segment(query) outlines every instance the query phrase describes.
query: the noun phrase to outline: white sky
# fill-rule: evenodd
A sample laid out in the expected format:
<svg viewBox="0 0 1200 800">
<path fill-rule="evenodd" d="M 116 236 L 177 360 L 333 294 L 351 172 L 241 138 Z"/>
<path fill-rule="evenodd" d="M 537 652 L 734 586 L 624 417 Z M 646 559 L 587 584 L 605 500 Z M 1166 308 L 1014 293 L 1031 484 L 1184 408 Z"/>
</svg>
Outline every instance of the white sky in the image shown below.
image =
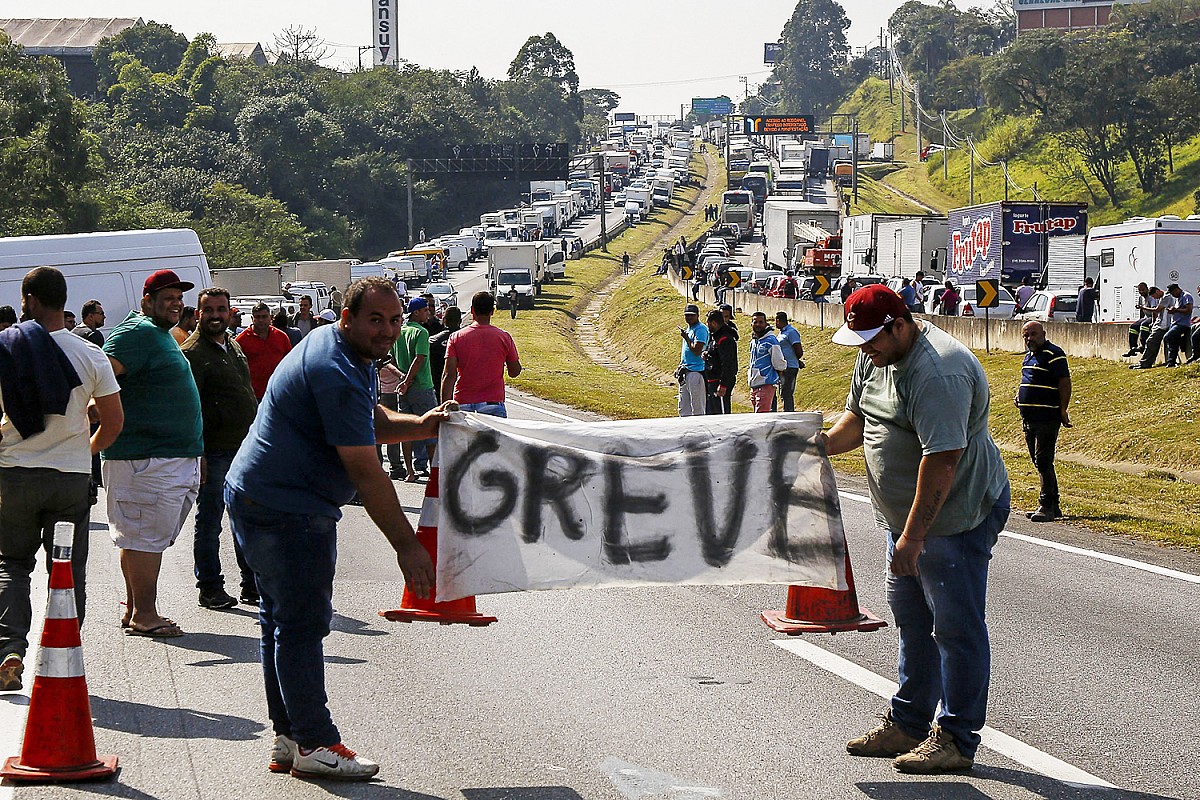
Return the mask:
<svg viewBox="0 0 1200 800">
<path fill-rule="evenodd" d="M 767 69 L 762 63 L 763 43 L 776 40 L 795 7 L 794 0 L 767 0 L 756 4 L 724 0 L 651 0 L 639 3 L 596 3 L 577 0 L 399 0 L 401 57 L 427 68 L 465 70 L 475 65 L 486 78 L 503 78 L 514 55 L 529 36 L 552 32 L 574 53 L 582 88 L 611 88 L 624 98 L 620 110 L 644 114 L 674 114 L 693 97 L 730 96 L 739 102 L 744 94 L 738 76 L 748 76 L 752 89 L 766 78 Z M 212 32 L 221 42 L 259 42 L 270 47 L 275 33 L 292 24 L 313 29 L 337 49 L 330 66 L 354 66 L 358 59 L 357 46 L 371 43 L 371 0 L 37 0 L 0 0 L 0 16 L 9 18 L 136 17 L 167 24 L 190 38 L 201 32 Z M 855 49 L 878 42 L 880 28 L 903 0 L 840 0 L 852 23 L 848 36 Z M 371 52 L 365 52 L 362 63 L 371 64 Z M 977 0 L 976 5 L 990 5 L 990 0 Z"/>
</svg>

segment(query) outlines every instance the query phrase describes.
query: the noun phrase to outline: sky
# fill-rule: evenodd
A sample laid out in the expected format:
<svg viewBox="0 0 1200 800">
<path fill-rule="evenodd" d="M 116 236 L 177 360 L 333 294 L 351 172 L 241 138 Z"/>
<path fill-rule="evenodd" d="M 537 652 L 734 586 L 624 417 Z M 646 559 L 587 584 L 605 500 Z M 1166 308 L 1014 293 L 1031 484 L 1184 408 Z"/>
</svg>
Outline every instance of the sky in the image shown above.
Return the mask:
<svg viewBox="0 0 1200 800">
<path fill-rule="evenodd" d="M 776 41 L 795 7 L 794 0 L 768 0 L 755 4 L 715 0 L 650 0 L 632 5 L 556 0 L 438 0 L 421 2 L 397 0 L 400 16 L 400 57 L 425 68 L 466 70 L 474 66 L 487 78 L 504 79 L 511 60 L 528 37 L 551 32 L 573 53 L 582 88 L 610 88 L 623 97 L 619 110 L 645 115 L 674 115 L 693 98 L 727 95 L 740 102 L 745 94 L 740 76 L 747 76 L 751 92 L 767 77 L 768 69 L 762 62 L 764 43 Z M 214 34 L 219 42 L 260 42 L 268 48 L 279 31 L 292 25 L 314 30 L 334 50 L 327 65 L 352 69 L 358 62 L 358 45 L 370 44 L 373 0 L 39 0 L 0 0 L 0 15 L 7 18 L 135 17 L 164 23 L 191 38 L 204 31 Z M 847 37 L 855 50 L 879 42 L 880 28 L 903 0 L 840 0 L 852 24 Z M 362 63 L 371 64 L 371 52 L 365 52 Z"/>
</svg>

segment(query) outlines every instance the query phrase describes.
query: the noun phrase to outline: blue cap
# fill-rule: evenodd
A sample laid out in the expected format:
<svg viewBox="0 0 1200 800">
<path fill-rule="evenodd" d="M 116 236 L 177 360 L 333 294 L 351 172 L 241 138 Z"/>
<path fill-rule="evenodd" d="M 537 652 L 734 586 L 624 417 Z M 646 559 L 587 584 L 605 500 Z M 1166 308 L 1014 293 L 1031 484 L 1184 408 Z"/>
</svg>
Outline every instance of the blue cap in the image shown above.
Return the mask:
<svg viewBox="0 0 1200 800">
<path fill-rule="evenodd" d="M 408 301 L 407 309 L 407 313 L 411 314 L 418 310 L 428 308 L 428 302 L 424 299 L 420 297 L 415 297 Z"/>
</svg>

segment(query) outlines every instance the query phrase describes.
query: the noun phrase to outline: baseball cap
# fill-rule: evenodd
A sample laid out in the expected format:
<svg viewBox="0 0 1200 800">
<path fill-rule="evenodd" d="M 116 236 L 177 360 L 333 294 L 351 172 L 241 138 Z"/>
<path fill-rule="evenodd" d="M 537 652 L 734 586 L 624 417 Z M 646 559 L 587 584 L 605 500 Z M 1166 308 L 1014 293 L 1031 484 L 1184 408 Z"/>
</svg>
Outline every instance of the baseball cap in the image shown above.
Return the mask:
<svg viewBox="0 0 1200 800">
<path fill-rule="evenodd" d="M 903 316 L 908 310 L 902 298 L 895 292 L 883 284 L 870 284 L 852 293 L 847 299 L 844 309 L 846 322 L 833 336 L 832 341 L 837 344 L 848 346 L 859 346 L 873 340 L 887 323 Z"/>
<path fill-rule="evenodd" d="M 729 304 L 721 304 L 717 306 L 718 310 L 722 311 L 726 311 L 733 312 L 733 307 Z"/>
<path fill-rule="evenodd" d="M 333 322 L 337 320 L 337 316 L 335 312 L 331 309 L 324 309 L 319 316 L 320 319 L 330 322 Z"/>
<path fill-rule="evenodd" d="M 699 315 L 699 307 L 694 304 L 686 304 L 683 314 L 694 314 Z"/>
<path fill-rule="evenodd" d="M 174 271 L 167 269 L 161 269 L 151 274 L 144 283 L 143 294 L 151 294 L 165 288 L 177 288 L 187 292 L 194 288 L 194 283 L 182 281 Z"/>
<path fill-rule="evenodd" d="M 410 299 L 407 306 L 407 313 L 411 314 L 418 310 L 428 308 L 429 304 L 423 297 L 415 297 Z"/>
</svg>

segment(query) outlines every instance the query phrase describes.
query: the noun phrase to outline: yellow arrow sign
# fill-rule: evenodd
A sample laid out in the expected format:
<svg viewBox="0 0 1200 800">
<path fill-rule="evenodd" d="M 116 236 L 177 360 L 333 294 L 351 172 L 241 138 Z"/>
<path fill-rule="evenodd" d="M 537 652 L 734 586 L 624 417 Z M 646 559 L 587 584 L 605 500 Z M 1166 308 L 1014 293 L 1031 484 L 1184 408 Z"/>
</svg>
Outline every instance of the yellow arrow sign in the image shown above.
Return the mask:
<svg viewBox="0 0 1200 800">
<path fill-rule="evenodd" d="M 730 270 L 728 273 L 728 282 L 727 284 L 728 288 L 736 288 L 742 281 L 740 273 L 735 270 Z"/>
<path fill-rule="evenodd" d="M 999 307 L 999 288 L 997 280 L 978 280 L 976 296 L 977 300 L 976 307 L 987 309 Z"/>
<path fill-rule="evenodd" d="M 823 275 L 818 274 L 814 276 L 814 284 L 812 293 L 814 297 L 824 297 L 830 292 L 831 284 L 829 278 Z"/>
<path fill-rule="evenodd" d="M 684 265 L 681 270 L 681 275 L 684 280 L 691 280 L 693 276 L 693 270 L 690 266 Z"/>
</svg>

